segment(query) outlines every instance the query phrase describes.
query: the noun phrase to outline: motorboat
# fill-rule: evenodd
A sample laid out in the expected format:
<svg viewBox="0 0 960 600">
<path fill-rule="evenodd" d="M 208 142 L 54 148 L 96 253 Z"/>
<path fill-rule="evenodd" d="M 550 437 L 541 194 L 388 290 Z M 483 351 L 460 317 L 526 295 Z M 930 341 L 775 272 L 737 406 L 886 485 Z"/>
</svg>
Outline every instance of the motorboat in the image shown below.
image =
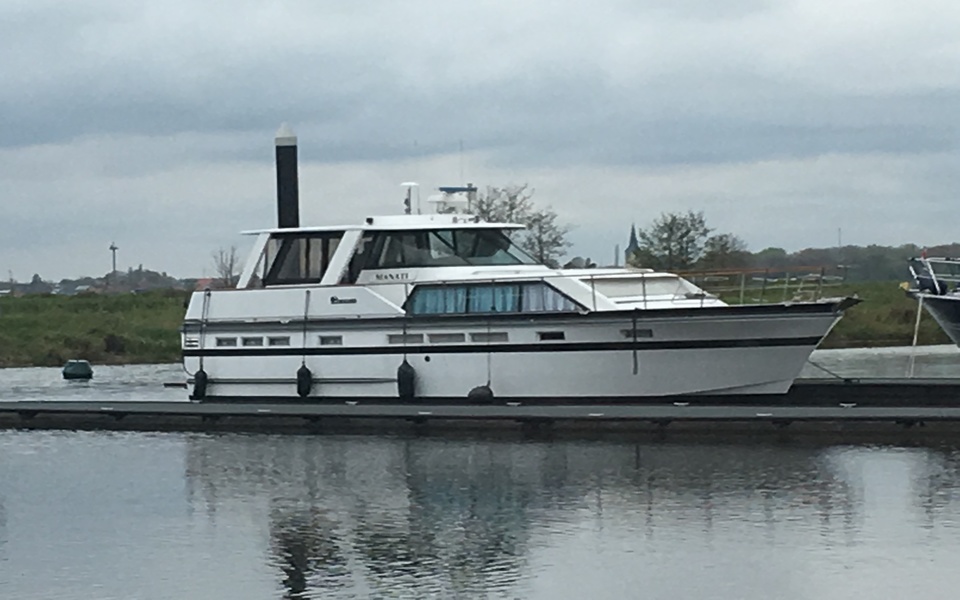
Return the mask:
<svg viewBox="0 0 960 600">
<path fill-rule="evenodd" d="M 908 295 L 916 299 L 921 305 L 935 320 L 950 339 L 960 347 L 960 259 L 947 257 L 927 257 L 925 253 L 918 257 L 909 259 L 908 266 L 913 282 L 908 282 L 906 291 Z"/>
<path fill-rule="evenodd" d="M 193 292 L 182 328 L 182 349 L 192 400 L 269 400 L 323 402 L 623 402 L 685 396 L 734 396 L 786 393 L 813 351 L 856 299 L 836 298 L 805 302 L 730 305 L 674 273 L 631 268 L 553 269 L 534 259 L 514 241 L 520 224 L 488 222 L 470 214 L 472 188 L 447 188 L 430 214 L 414 214 L 407 197 L 403 214 L 368 217 L 352 225 L 307 227 L 299 226 L 294 135 L 282 131 L 277 137 L 278 227 L 247 232 L 256 238 L 235 288 Z"/>
</svg>

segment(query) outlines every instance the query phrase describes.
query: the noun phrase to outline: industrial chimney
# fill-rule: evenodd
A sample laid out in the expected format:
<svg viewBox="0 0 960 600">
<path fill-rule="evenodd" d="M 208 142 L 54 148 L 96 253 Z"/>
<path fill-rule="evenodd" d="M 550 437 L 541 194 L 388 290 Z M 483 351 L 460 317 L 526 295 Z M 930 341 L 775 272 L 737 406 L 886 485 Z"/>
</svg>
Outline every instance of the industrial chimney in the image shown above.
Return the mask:
<svg viewBox="0 0 960 600">
<path fill-rule="evenodd" d="M 275 139 L 276 153 L 278 228 L 299 228 L 299 206 L 297 138 L 285 122 L 277 132 Z"/>
</svg>

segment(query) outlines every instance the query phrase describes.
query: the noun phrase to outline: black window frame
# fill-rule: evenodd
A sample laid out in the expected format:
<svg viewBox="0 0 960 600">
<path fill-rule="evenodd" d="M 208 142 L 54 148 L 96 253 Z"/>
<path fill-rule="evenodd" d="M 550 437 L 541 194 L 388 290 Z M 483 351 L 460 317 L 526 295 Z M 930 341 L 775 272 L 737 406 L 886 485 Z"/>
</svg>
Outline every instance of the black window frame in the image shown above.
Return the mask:
<svg viewBox="0 0 960 600">
<path fill-rule="evenodd" d="M 523 249 L 502 230 L 494 228 L 468 228 L 447 227 L 447 228 L 399 230 L 385 230 L 371 231 L 373 238 L 369 246 L 370 252 L 363 262 L 363 270 L 374 270 L 408 268 L 429 268 L 441 266 L 502 266 L 525 265 L 544 265 Z M 430 248 L 430 235 L 451 250 L 451 255 L 461 260 L 462 264 L 450 265 L 408 262 L 404 256 L 400 265 L 383 266 L 379 262 L 386 243 L 394 238 L 413 235 L 417 241 L 416 247 L 426 250 Z M 469 253 L 475 255 L 485 237 L 494 236 L 507 241 L 509 252 L 505 253 L 514 261 L 499 263 L 476 262 L 476 256 L 464 257 L 459 252 L 460 242 L 458 238 L 461 233 L 469 233 L 473 236 Z M 452 233 L 452 240 L 446 240 L 440 233 Z"/>
<path fill-rule="evenodd" d="M 346 231 L 331 231 L 329 232 L 302 232 L 276 233 L 271 235 L 270 241 L 276 240 L 278 247 L 274 259 L 269 262 L 269 268 L 264 275 L 262 281 L 263 287 L 284 285 L 315 284 L 320 283 L 329 268 L 331 259 L 337 248 L 331 249 L 331 241 L 336 240 L 338 248 L 342 242 Z M 320 269 L 318 277 L 280 278 L 279 273 L 285 266 L 290 254 L 297 245 L 297 241 L 303 241 L 306 245 L 305 253 L 309 259 L 311 242 L 317 241 L 321 242 L 320 251 Z M 269 252 L 269 242 L 265 253 Z"/>
</svg>

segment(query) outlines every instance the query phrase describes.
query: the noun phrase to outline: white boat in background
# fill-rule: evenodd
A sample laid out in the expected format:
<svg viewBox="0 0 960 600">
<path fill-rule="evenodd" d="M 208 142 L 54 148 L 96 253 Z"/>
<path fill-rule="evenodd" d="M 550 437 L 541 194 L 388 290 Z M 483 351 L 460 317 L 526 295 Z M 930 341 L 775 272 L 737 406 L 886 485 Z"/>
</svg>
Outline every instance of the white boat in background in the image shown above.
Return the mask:
<svg viewBox="0 0 960 600">
<path fill-rule="evenodd" d="M 918 301 L 933 317 L 953 343 L 960 346 L 960 259 L 944 257 L 928 257 L 924 255 L 910 259 L 908 265 L 913 280 L 912 285 L 908 284 L 907 293 Z"/>
<path fill-rule="evenodd" d="M 686 395 L 719 396 L 786 393 L 815 348 L 855 299 L 834 299 L 809 302 L 730 306 L 675 274 L 626 268 L 557 270 L 538 263 L 512 242 L 508 234 L 520 225 L 484 222 L 469 215 L 452 213 L 457 193 L 471 194 L 472 187 L 455 190 L 438 203 L 439 214 L 368 217 L 361 224 L 304 228 L 296 224 L 296 200 L 283 193 L 297 185 L 283 182 L 291 172 L 282 155 L 293 136 L 278 136 L 279 228 L 255 231 L 256 241 L 235 289 L 194 292 L 182 328 L 183 355 L 195 400 L 262 399 L 314 401 L 447 402 L 544 402 L 637 401 Z"/>
</svg>

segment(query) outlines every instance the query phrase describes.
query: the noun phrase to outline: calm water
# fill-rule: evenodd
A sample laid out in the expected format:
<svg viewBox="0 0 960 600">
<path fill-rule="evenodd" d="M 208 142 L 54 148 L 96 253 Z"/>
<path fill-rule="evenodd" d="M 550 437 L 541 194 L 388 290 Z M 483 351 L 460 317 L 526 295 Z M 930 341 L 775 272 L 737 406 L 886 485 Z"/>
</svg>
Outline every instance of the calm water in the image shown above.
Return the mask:
<svg viewBox="0 0 960 600">
<path fill-rule="evenodd" d="M 751 440 L 638 442 L 618 437 L 532 441 L 506 435 L 409 437 L 0 431 L 0 599 L 435 598 L 679 598 L 742 599 L 956 598 L 960 580 L 960 440 L 906 446 Z M 61 382 L 57 369 L 0 370 L 0 388 L 9 399 L 122 398 L 178 399 L 184 390 L 164 390 L 159 384 L 181 376 L 176 366 L 98 368 L 94 382 L 77 385 Z M 909 366 L 908 350 L 819 352 L 815 361 L 844 375 L 902 375 Z M 914 365 L 917 376 L 960 375 L 960 350 L 945 347 L 925 350 Z"/>
</svg>

